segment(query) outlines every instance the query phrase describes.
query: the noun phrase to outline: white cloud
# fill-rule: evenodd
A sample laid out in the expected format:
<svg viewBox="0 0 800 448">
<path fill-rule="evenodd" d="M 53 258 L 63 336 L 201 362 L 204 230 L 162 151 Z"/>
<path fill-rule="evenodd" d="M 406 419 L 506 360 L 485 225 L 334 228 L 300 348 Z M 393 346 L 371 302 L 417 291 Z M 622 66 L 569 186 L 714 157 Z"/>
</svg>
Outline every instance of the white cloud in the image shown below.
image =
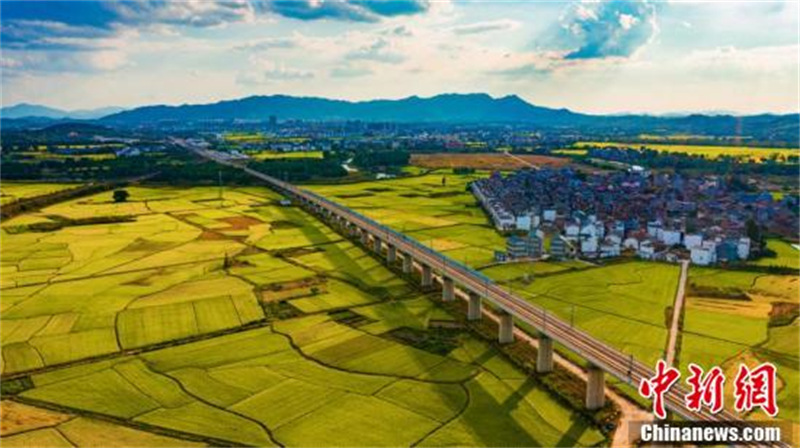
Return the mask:
<svg viewBox="0 0 800 448">
<path fill-rule="evenodd" d="M 453 33 L 459 35 L 484 34 L 499 31 L 510 31 L 518 29 L 521 24 L 517 21 L 509 19 L 504 19 L 502 20 L 486 21 L 473 23 L 466 25 L 460 25 L 452 28 Z"/>
</svg>

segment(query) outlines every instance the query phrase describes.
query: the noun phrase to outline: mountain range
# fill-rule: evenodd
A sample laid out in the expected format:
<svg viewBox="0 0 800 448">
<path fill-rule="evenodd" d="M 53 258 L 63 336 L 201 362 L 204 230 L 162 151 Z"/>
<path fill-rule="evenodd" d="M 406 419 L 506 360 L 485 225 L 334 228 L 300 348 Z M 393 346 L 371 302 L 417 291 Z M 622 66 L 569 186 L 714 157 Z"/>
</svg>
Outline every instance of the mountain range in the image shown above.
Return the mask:
<svg viewBox="0 0 800 448">
<path fill-rule="evenodd" d="M 88 109 L 67 111 L 46 106 L 25 103 L 21 103 L 13 106 L 0 108 L 0 117 L 7 119 L 30 118 L 71 119 L 95 119 L 119 112 L 125 109 L 118 107 L 107 107 L 95 109 Z"/>
<path fill-rule="evenodd" d="M 621 115 L 593 115 L 533 105 L 515 95 L 494 98 L 486 94 L 443 94 L 425 98 L 416 96 L 395 100 L 347 101 L 313 97 L 301 97 L 282 95 L 254 96 L 205 104 L 165 105 L 145 106 L 123 111 L 113 110 L 96 120 L 99 124 L 114 126 L 156 126 L 160 123 L 182 123 L 243 120 L 268 121 L 273 115 L 279 120 L 392 122 L 401 123 L 485 124 L 516 124 L 545 128 L 573 129 L 580 132 L 622 133 L 655 132 L 681 133 L 695 135 L 746 136 L 761 140 L 782 140 L 796 143 L 800 125 L 800 114 L 779 115 L 769 114 L 746 116 L 696 114 L 681 116 Z M 78 114 L 87 117 L 93 113 L 101 114 L 101 110 L 68 112 L 37 106 L 24 104 L 0 110 L 2 118 L 22 117 L 24 113 L 28 115 L 77 118 Z"/>
</svg>

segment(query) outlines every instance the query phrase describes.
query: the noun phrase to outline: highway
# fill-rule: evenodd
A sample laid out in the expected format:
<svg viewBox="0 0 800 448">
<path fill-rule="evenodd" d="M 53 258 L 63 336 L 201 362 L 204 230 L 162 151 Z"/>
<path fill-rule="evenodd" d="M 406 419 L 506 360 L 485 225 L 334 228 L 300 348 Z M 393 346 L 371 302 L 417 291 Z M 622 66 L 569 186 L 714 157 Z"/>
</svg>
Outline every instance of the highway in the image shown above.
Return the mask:
<svg viewBox="0 0 800 448">
<path fill-rule="evenodd" d="M 409 254 L 419 263 L 427 265 L 443 276 L 451 278 L 464 290 L 474 292 L 495 306 L 511 314 L 517 321 L 526 323 L 582 357 L 609 374 L 637 388 L 641 381 L 656 376 L 653 368 L 610 346 L 543 309 L 504 289 L 483 274 L 460 263 L 384 225 L 317 194 L 264 174 L 222 157 L 218 153 L 193 146 L 181 140 L 172 140 L 177 144 L 213 161 L 240 169 L 265 182 L 274 189 L 286 195 L 320 207 L 330 213 L 343 218 L 386 243 L 395 246 L 399 252 Z M 689 390 L 683 385 L 684 377 L 665 394 L 665 406 L 671 411 L 686 419 L 696 421 L 745 422 L 735 415 L 727 411 L 714 414 L 704 411 L 698 413 L 687 408 L 684 399 Z"/>
</svg>

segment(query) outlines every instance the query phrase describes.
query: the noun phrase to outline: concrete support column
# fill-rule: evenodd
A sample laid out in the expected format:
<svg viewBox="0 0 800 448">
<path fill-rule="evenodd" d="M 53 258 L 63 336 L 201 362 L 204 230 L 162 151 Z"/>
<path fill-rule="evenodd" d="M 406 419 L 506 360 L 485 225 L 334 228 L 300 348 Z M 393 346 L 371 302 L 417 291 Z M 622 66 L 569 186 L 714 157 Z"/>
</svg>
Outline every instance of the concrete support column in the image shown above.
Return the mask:
<svg viewBox="0 0 800 448">
<path fill-rule="evenodd" d="M 360 230 L 360 235 L 361 243 L 365 246 L 367 246 L 369 243 L 369 234 L 363 229 Z"/>
<path fill-rule="evenodd" d="M 591 365 L 587 372 L 586 406 L 587 410 L 595 410 L 603 407 L 605 403 L 604 384 L 604 371 L 597 366 Z"/>
<path fill-rule="evenodd" d="M 432 268 L 428 265 L 422 263 L 421 280 L 421 285 L 424 287 L 428 287 L 432 286 Z"/>
<path fill-rule="evenodd" d="M 391 265 L 395 263 L 396 261 L 397 255 L 397 251 L 396 246 L 395 246 L 391 244 L 387 244 L 387 263 Z"/>
<path fill-rule="evenodd" d="M 455 287 L 453 279 L 448 277 L 443 277 L 443 282 L 442 299 L 444 302 L 448 302 L 454 300 L 455 296 Z"/>
<path fill-rule="evenodd" d="M 403 256 L 403 267 L 402 269 L 404 274 L 411 274 L 413 269 L 413 258 L 410 254 L 404 253 Z"/>
<path fill-rule="evenodd" d="M 473 321 L 481 319 L 482 313 L 482 301 L 481 296 L 473 292 L 468 293 L 469 298 L 468 303 L 468 320 Z"/>
<path fill-rule="evenodd" d="M 376 236 L 373 236 L 373 246 L 375 251 L 379 254 L 381 253 L 382 249 L 382 240 Z"/>
<path fill-rule="evenodd" d="M 536 367 L 536 371 L 540 373 L 545 373 L 553 371 L 553 340 L 549 337 L 545 335 L 541 335 L 538 340 L 538 349 Z"/>
<path fill-rule="evenodd" d="M 499 343 L 503 344 L 512 343 L 514 340 L 514 332 L 513 334 L 514 327 L 513 320 L 513 316 L 507 312 L 502 310 L 498 313 L 499 321 L 499 326 L 498 339 Z"/>
</svg>

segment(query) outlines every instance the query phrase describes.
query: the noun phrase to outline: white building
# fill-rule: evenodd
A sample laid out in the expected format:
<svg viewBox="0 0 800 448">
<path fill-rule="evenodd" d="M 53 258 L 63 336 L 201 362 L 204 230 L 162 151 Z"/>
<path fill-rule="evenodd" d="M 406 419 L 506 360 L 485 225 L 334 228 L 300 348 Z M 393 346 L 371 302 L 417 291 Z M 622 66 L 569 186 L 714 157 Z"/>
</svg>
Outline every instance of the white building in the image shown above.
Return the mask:
<svg viewBox="0 0 800 448">
<path fill-rule="evenodd" d="M 581 248 L 581 253 L 585 255 L 596 255 L 598 248 L 598 241 L 596 237 L 590 237 L 582 240 L 580 248 Z"/>
<path fill-rule="evenodd" d="M 516 226 L 516 220 L 512 214 L 502 211 L 497 211 L 493 215 L 494 221 L 497 228 L 503 230 L 513 230 Z"/>
<path fill-rule="evenodd" d="M 665 244 L 669 246 L 680 244 L 682 240 L 682 235 L 680 231 L 674 230 L 662 230 L 660 236 L 659 240 Z"/>
<path fill-rule="evenodd" d="M 544 221 L 553 222 L 556 220 L 556 210 L 552 209 L 547 209 L 543 211 L 542 216 Z"/>
<path fill-rule="evenodd" d="M 662 231 L 662 224 L 660 220 L 652 221 L 647 223 L 647 232 L 650 237 L 655 238 L 659 238 Z"/>
<path fill-rule="evenodd" d="M 688 249 L 690 249 L 701 246 L 703 242 L 703 236 L 699 234 L 688 234 L 684 236 L 684 240 L 683 245 Z"/>
<path fill-rule="evenodd" d="M 615 235 L 611 235 L 606 237 L 603 243 L 600 247 L 600 256 L 604 258 L 615 257 L 620 256 L 621 252 L 620 238 Z"/>
<path fill-rule="evenodd" d="M 518 230 L 522 230 L 529 231 L 532 226 L 532 221 L 531 216 L 526 214 L 526 215 L 517 216 L 515 225 Z"/>
<path fill-rule="evenodd" d="M 579 236 L 580 232 L 580 227 L 576 224 L 572 223 L 565 226 L 565 233 L 566 237 L 575 239 Z"/>
<path fill-rule="evenodd" d="M 708 248 L 700 246 L 696 246 L 691 249 L 690 254 L 690 259 L 692 263 L 702 266 L 706 266 L 714 263 L 716 258 L 716 252 L 715 248 Z"/>
<path fill-rule="evenodd" d="M 596 226 L 593 224 L 587 224 L 582 227 L 580 231 L 580 235 L 581 239 L 592 238 L 596 238 L 598 235 Z"/>
<path fill-rule="evenodd" d="M 639 246 L 639 242 L 636 238 L 632 237 L 627 237 L 623 242 L 623 248 L 637 250 L 638 252 Z"/>
<path fill-rule="evenodd" d="M 639 248 L 637 253 L 639 257 L 643 259 L 650 260 L 654 258 L 655 254 L 655 248 L 651 241 L 645 240 L 640 243 Z"/>
<path fill-rule="evenodd" d="M 747 237 L 743 237 L 739 239 L 737 247 L 737 252 L 739 259 L 744 260 L 748 259 L 750 254 L 751 240 Z"/>
</svg>

